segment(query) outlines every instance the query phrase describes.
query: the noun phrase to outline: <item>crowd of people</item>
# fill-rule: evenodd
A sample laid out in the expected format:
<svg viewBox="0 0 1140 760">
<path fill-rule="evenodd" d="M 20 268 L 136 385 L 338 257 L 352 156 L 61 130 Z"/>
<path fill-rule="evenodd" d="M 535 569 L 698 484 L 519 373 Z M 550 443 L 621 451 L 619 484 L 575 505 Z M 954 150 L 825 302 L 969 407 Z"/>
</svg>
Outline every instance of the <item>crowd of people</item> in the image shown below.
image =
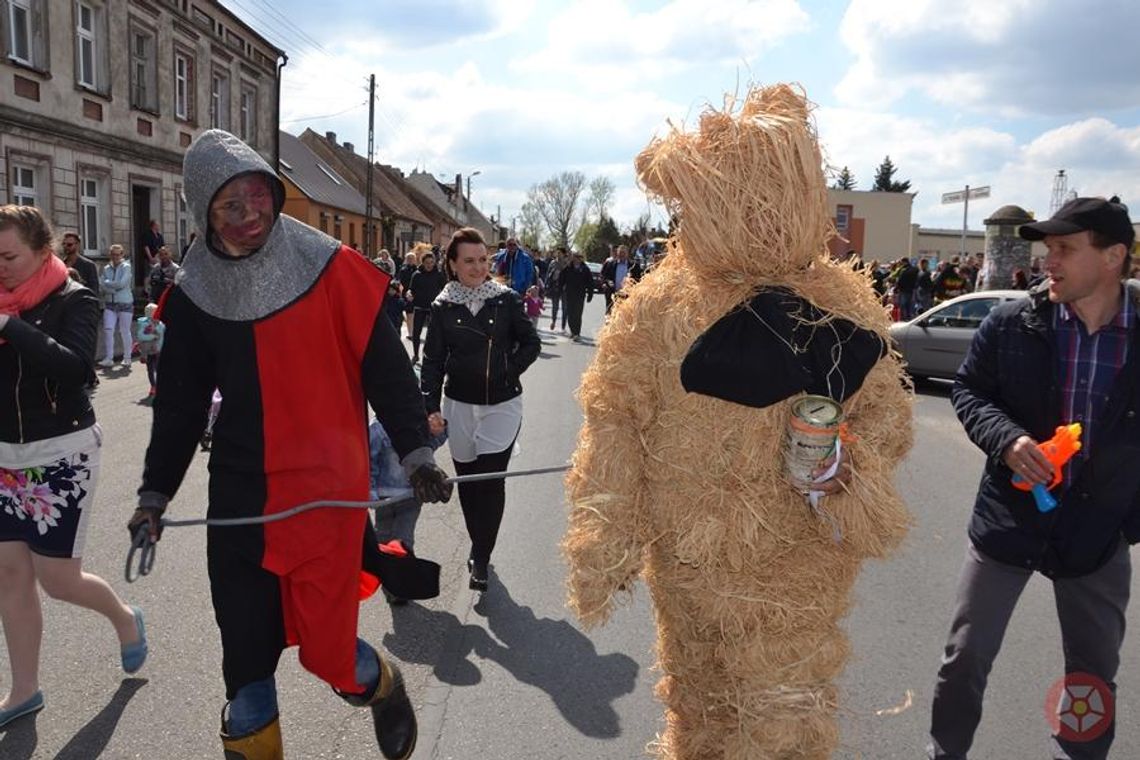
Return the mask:
<svg viewBox="0 0 1140 760">
<path fill-rule="evenodd" d="M 275 675 L 283 648 L 298 645 L 300 662 L 349 704 L 370 709 L 377 743 L 384 758 L 408 758 L 416 745 L 416 720 L 398 666 L 356 633 L 361 573 L 379 551 L 414 558 L 414 526 L 420 503 L 449 501 L 453 486 L 433 457 L 445 438 L 458 476 L 504 472 L 524 421 L 522 376 L 539 356 L 541 318 L 549 298 L 551 322 L 580 340 L 583 305 L 600 289 L 608 311 L 652 263 L 618 245 L 596 279 L 578 251 L 531 255 L 512 237 L 493 255 L 476 229 L 459 229 L 443 248 L 420 244 L 398 263 L 384 250 L 371 263 L 338 241 L 281 213 L 285 189 L 259 154 L 228 133 L 210 129 L 191 146 L 185 162 L 186 199 L 202 234 L 177 263 L 154 227 L 147 241 L 149 305 L 134 319 L 134 279 L 121 246 L 112 246 L 102 272 L 81 255 L 78 235 L 66 233 L 57 254 L 50 224 L 34 206 L 0 206 L 0 393 L 16 402 L 0 406 L 0 616 L 7 642 L 11 680 L 0 706 L 0 727 L 45 707 L 38 666 L 43 627 L 39 593 L 98 612 L 114 627 L 125 673 L 142 669 L 150 649 L 142 612 L 81 566 L 104 442 L 90 399 L 97 366 L 113 366 L 117 336 L 127 365 L 137 342 L 154 394 L 153 424 L 130 530 L 151 543 L 160 540 L 164 513 L 176 495 L 207 425 L 212 427 L 208 517 L 262 520 L 302 502 L 330 499 L 365 502 L 396 481 L 414 492 L 415 509 L 379 514 L 376 525 L 359 510 L 319 510 L 293 519 L 209 532 L 206 553 L 226 694 L 220 738 L 228 759 L 280 758 L 282 745 Z M 1118 666 L 1130 577 L 1127 546 L 1140 540 L 1134 418 L 1136 361 L 1135 314 L 1140 302 L 1127 255 L 1135 237 L 1123 205 L 1079 198 L 1048 221 L 1024 226 L 1021 235 L 1048 245 L 1049 292 L 1002 307 L 982 327 L 959 374 L 952 399 L 969 435 L 988 454 L 947 647 L 935 689 L 930 758 L 964 758 L 980 719 L 986 679 L 1018 596 L 1035 570 L 1054 581 L 1067 670 L 1087 670 L 1111 686 Z M 905 317 L 977 286 L 979 259 L 930 263 L 869 264 L 875 289 Z M 468 587 L 484 592 L 506 502 L 503 478 L 460 482 L 459 499 L 470 543 Z M 1026 513 L 1011 478 L 1046 484 L 1055 474 L 1037 445 L 1060 420 L 1080 420 L 1086 430 L 1080 457 L 1065 467 L 1063 505 L 1052 516 Z M 1083 749 L 1103 758 L 1112 739 L 1111 732 Z M 1031 270 L 1010 284 L 1029 287 L 1044 273 Z M 1056 388 L 1036 381 L 1042 377 L 1068 378 Z M 105 344 L 102 360 L 95 356 L 101 322 Z M 220 390 L 225 400 L 219 413 L 209 412 Z M 411 358 L 401 343 L 401 326 L 412 344 Z M 1057 752 L 1078 751 L 1059 739 Z"/>
</svg>

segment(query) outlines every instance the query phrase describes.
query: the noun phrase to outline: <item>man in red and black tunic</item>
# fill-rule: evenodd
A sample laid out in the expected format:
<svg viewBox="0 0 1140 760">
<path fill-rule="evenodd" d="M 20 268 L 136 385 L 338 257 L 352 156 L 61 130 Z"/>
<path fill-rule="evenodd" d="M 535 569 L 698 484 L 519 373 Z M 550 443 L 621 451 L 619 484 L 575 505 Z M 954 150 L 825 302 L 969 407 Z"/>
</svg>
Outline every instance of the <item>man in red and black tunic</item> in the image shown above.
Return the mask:
<svg viewBox="0 0 1140 760">
<path fill-rule="evenodd" d="M 285 190 L 263 158 L 231 134 L 215 129 L 202 134 L 184 157 L 185 197 L 202 234 L 187 252 L 178 284 L 169 291 L 162 310 L 167 327 L 151 437 L 133 527 L 146 522 L 155 541 L 162 512 L 177 491 L 204 429 L 213 390 L 219 388 L 225 400 L 213 431 L 208 501 L 210 518 L 268 516 L 305 502 L 325 499 L 365 501 L 369 498 L 368 403 L 386 428 L 421 501 L 448 501 L 452 491 L 427 444 L 426 415 L 411 364 L 382 307 L 390 277 L 332 238 L 281 213 Z M 348 702 L 372 707 L 378 743 L 385 758 L 409 757 L 416 740 L 416 722 L 397 668 L 357 636 L 358 590 L 363 548 L 371 529 L 365 510 L 317 509 L 268 525 L 209 528 L 207 553 L 213 603 L 221 635 L 227 700 L 221 731 L 227 759 L 277 760 L 282 754 L 274 675 L 282 649 L 297 644 L 302 665 L 331 685 Z"/>
</svg>

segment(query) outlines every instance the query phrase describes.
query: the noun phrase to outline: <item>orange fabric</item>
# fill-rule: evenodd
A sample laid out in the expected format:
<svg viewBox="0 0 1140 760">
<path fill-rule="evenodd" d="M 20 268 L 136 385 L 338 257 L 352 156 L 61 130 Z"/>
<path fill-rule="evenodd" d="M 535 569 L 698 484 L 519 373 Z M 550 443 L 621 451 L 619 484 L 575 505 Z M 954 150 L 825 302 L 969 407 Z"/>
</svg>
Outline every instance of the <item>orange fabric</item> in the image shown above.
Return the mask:
<svg viewBox="0 0 1140 760">
<path fill-rule="evenodd" d="M 64 284 L 69 276 L 67 266 L 54 254 L 49 253 L 44 262 L 29 278 L 10 290 L 0 284 L 0 314 L 15 316 L 35 306 Z M 0 344 L 6 343 L 4 339 L 0 338 Z"/>
<path fill-rule="evenodd" d="M 369 458 L 366 409 L 361 366 L 376 320 L 382 317 L 381 307 L 389 278 L 351 250 L 342 246 L 310 292 L 285 309 L 254 325 L 264 430 L 266 490 L 265 514 L 274 514 L 306 502 L 320 500 L 366 501 L 369 496 Z M 366 511 L 320 508 L 264 527 L 263 567 L 281 577 L 287 642 L 299 645 L 301 664 L 336 688 L 356 692 L 354 669 L 360 570 Z"/>
</svg>

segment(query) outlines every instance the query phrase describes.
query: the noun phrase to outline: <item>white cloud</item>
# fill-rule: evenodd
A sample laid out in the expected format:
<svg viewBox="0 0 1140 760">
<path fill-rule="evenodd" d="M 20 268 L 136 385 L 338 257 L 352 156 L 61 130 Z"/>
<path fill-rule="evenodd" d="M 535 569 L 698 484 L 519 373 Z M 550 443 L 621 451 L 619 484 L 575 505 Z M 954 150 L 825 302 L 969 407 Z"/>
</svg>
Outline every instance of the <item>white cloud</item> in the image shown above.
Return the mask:
<svg viewBox="0 0 1140 760">
<path fill-rule="evenodd" d="M 701 0 L 672 0 L 651 11 L 634 11 L 627 0 L 580 0 L 553 18 L 549 25 L 547 45 L 541 50 L 511 63 L 515 72 L 547 72 L 574 77 L 596 88 L 611 90 L 625 88 L 641 80 L 662 80 L 702 63 L 737 62 L 748 63 L 764 50 L 794 34 L 808 30 L 811 19 L 796 0 L 722 0 L 712 3 Z"/>
<path fill-rule="evenodd" d="M 824 107 L 818 114 L 821 138 L 829 161 L 837 168 L 847 165 L 855 175 L 859 189 L 870 189 L 876 167 L 888 153 L 899 170 L 896 179 L 909 179 L 916 194 L 911 220 L 924 226 L 958 228 L 962 222 L 962 205 L 941 205 L 941 194 L 966 186 L 991 186 L 991 197 L 971 204 L 970 227 L 977 230 L 986 216 L 1005 204 L 1016 204 L 1043 217 L 1048 215 L 1053 180 L 1058 169 L 1066 169 L 1071 189 L 1085 195 L 1119 195 L 1140 211 L 1140 127 L 1119 126 L 1103 118 L 1082 119 L 1045 132 L 1021 143 L 1012 134 L 987 128 L 948 126 L 932 119 L 899 118 L 886 113 Z"/>
<path fill-rule="evenodd" d="M 884 107 L 915 91 L 943 104 L 1011 115 L 1034 114 L 1086 114 L 1126 108 L 1140 100 L 1140 46 L 1135 45 L 1135 30 L 1140 24 L 1140 3 L 1111 0 L 852 0 L 840 26 L 840 37 L 857 58 L 835 90 L 838 99 L 849 105 Z"/>
</svg>

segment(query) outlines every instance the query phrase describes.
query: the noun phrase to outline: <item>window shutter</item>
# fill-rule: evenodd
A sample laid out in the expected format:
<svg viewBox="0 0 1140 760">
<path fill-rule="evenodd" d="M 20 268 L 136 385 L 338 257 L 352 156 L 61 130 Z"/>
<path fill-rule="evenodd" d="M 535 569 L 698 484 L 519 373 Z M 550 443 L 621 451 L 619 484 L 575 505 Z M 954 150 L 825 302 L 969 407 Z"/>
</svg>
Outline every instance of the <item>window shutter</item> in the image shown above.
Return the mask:
<svg viewBox="0 0 1140 760">
<path fill-rule="evenodd" d="M 0 53 L 5 59 L 11 53 L 10 40 L 9 17 L 10 12 L 8 0 L 0 0 Z"/>
</svg>

